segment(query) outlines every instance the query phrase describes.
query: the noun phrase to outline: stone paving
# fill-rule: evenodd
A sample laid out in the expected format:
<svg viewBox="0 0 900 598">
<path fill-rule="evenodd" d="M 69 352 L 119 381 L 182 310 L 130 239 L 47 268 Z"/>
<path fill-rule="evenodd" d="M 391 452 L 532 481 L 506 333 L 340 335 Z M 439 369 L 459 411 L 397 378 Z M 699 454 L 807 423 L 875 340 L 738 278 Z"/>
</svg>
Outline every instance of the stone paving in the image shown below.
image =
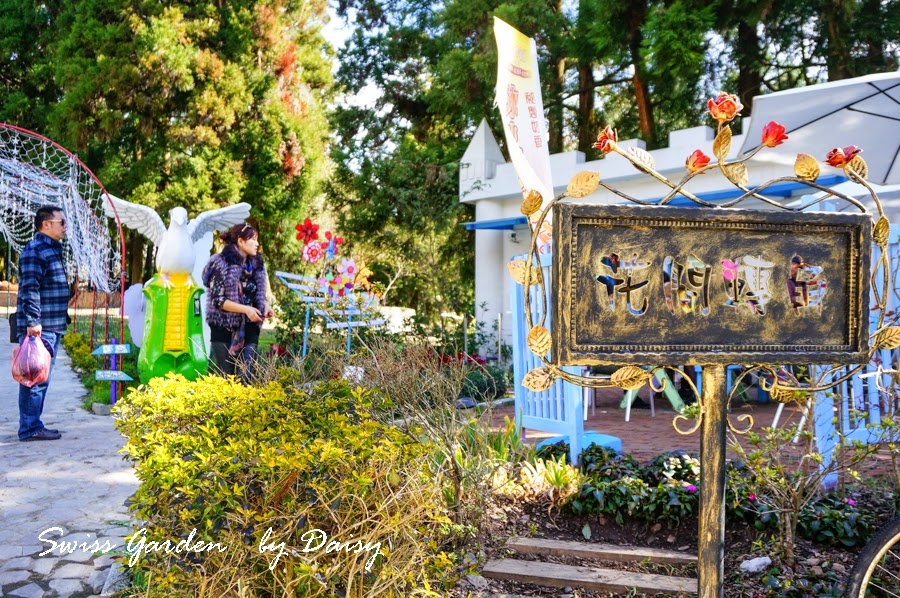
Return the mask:
<svg viewBox="0 0 900 598">
<path fill-rule="evenodd" d="M 139 487 L 133 469 L 118 451 L 125 440 L 114 428 L 114 419 L 85 412 L 81 405 L 85 391 L 63 350 L 58 356 L 52 377 L 42 419 L 47 427 L 60 429 L 63 438 L 55 441 L 19 442 L 17 437 L 18 419 L 18 386 L 10 375 L 10 362 L 13 345 L 8 343 L 8 322 L 5 317 L 0 320 L 0 401 L 0 597 L 38 598 L 43 597 L 80 598 L 101 595 L 116 557 L 110 550 L 112 546 L 124 553 L 125 537 L 130 531 L 130 516 L 124 502 Z"/>
</svg>

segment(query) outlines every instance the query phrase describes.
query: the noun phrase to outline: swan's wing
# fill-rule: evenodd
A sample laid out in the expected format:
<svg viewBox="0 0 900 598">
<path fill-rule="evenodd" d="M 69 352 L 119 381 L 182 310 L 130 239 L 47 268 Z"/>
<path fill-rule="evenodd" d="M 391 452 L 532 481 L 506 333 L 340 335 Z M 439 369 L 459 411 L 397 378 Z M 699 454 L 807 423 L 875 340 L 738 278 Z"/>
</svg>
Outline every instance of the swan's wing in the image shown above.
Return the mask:
<svg viewBox="0 0 900 598">
<path fill-rule="evenodd" d="M 238 203 L 238 204 L 204 212 L 200 214 L 188 223 L 188 232 L 193 242 L 195 242 L 202 238 L 204 234 L 218 230 L 224 230 L 236 224 L 244 222 L 250 216 L 250 205 L 246 203 Z"/>
<path fill-rule="evenodd" d="M 126 201 L 107 193 L 108 201 L 103 201 L 103 209 L 108 218 L 115 219 L 117 214 L 122 225 L 136 230 L 150 240 L 155 246 L 159 246 L 166 231 L 166 227 L 157 212 L 149 207 Z"/>
</svg>

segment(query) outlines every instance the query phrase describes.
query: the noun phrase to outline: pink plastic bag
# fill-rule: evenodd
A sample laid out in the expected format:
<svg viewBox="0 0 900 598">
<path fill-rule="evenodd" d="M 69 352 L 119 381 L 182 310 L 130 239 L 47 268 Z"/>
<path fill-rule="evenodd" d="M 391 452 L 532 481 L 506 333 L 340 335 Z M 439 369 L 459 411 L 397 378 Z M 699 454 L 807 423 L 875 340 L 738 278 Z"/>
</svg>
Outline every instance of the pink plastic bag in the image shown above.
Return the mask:
<svg viewBox="0 0 900 598">
<path fill-rule="evenodd" d="M 29 388 L 47 381 L 49 375 L 52 356 L 39 336 L 28 336 L 23 338 L 21 345 L 13 349 L 12 364 L 12 376 L 19 383 Z"/>
</svg>

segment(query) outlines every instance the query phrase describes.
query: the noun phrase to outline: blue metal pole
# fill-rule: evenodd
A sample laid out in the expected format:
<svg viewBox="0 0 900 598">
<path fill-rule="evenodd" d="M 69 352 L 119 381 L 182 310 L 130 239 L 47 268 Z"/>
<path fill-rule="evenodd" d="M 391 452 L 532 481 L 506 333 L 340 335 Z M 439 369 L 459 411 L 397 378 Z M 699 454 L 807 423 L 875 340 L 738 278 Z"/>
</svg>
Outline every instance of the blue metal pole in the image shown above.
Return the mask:
<svg viewBox="0 0 900 598">
<path fill-rule="evenodd" d="M 303 340 L 301 356 L 304 357 L 307 355 L 307 349 L 309 329 L 310 315 L 310 304 L 306 303 L 306 308 L 304 328 Z"/>
<path fill-rule="evenodd" d="M 349 312 L 349 307 L 348 312 L 347 321 L 348 325 L 347 327 L 348 331 L 347 336 L 347 352 L 349 356 L 351 349 L 351 343 L 352 325 L 351 327 L 352 320 L 352 316 Z"/>
<path fill-rule="evenodd" d="M 118 382 L 116 380 L 111 381 L 110 398 L 110 404 L 115 405 L 116 401 Z M 115 346 L 117 343 L 117 339 L 112 337 L 111 343 L 114 348 L 111 358 L 111 369 L 115 372 L 117 369 L 117 355 L 115 352 Z"/>
</svg>

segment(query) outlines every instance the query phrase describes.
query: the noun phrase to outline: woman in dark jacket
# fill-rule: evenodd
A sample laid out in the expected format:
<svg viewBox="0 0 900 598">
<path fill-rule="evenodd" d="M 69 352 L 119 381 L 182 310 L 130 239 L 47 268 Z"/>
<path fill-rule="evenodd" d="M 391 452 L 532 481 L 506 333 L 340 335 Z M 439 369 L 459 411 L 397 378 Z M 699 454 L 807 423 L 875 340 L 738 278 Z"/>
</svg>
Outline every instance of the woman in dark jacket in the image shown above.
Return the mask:
<svg viewBox="0 0 900 598">
<path fill-rule="evenodd" d="M 238 375 L 245 383 L 250 377 L 263 319 L 274 316 L 266 301 L 267 281 L 265 267 L 259 251 L 258 231 L 250 225 L 245 223 L 236 225 L 219 236 L 226 244 L 222 251 L 212 257 L 203 272 L 202 278 L 207 290 L 207 307 L 206 318 L 211 334 L 211 357 L 210 370 L 227 375 Z"/>
</svg>

